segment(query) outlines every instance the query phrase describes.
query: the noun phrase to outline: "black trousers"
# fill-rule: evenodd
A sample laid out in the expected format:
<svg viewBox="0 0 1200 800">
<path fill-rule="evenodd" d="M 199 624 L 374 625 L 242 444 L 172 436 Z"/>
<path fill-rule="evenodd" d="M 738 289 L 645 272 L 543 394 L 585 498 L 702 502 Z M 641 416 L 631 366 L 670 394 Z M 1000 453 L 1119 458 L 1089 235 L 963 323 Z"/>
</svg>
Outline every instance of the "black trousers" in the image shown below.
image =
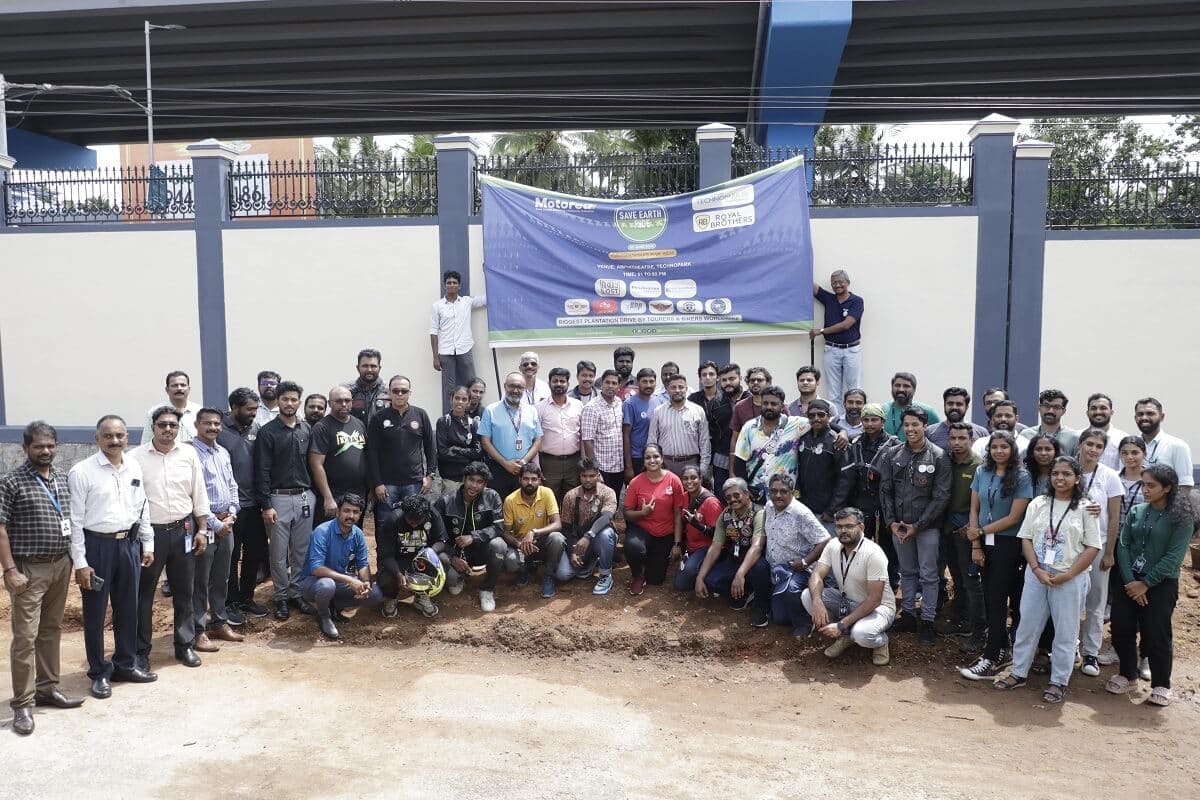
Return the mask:
<svg viewBox="0 0 1200 800">
<path fill-rule="evenodd" d="M 1152 687 L 1170 688 L 1173 659 L 1173 642 L 1172 619 L 1178 596 L 1178 579 L 1165 579 L 1148 590 L 1146 607 L 1140 605 L 1127 596 L 1118 567 L 1111 570 L 1109 597 L 1112 604 L 1111 617 L 1111 639 L 1120 660 L 1120 674 L 1135 682 L 1138 677 L 1138 648 L 1137 635 L 1141 633 L 1141 655 L 1149 660 Z"/>
<path fill-rule="evenodd" d="M 953 552 L 951 572 L 954 583 L 954 606 L 956 619 L 968 621 L 971 625 L 973 635 L 983 635 L 987 629 L 986 606 L 983 584 L 983 568 L 975 565 L 971 560 L 972 542 L 964 536 L 951 535 Z M 953 567 L 957 563 L 957 573 Z"/>
<path fill-rule="evenodd" d="M 512 475 L 500 464 L 488 457 L 487 464 L 492 474 L 489 486 L 498 493 L 502 502 L 512 493 L 519 488 L 519 477 Z"/>
<path fill-rule="evenodd" d="M 141 547 L 135 535 L 119 540 L 85 534 L 85 553 L 88 564 L 105 583 L 101 590 L 81 590 L 85 649 L 88 662 L 88 677 L 93 680 L 110 677 L 114 669 L 129 670 L 133 668 L 137 645 L 139 584 L 141 571 Z M 111 662 L 105 659 L 105 640 L 104 627 L 106 612 L 110 602 L 112 607 L 112 620 L 114 639 L 113 657 Z"/>
<path fill-rule="evenodd" d="M 605 485 L 614 491 L 619 499 L 624 486 L 624 476 L 623 471 L 613 472 L 607 472 L 601 471 L 601 477 Z"/>
<path fill-rule="evenodd" d="M 984 585 L 988 640 L 983 656 L 994 661 L 999 658 L 1001 651 L 1010 647 L 1007 623 L 1009 607 L 1013 609 L 1012 625 L 1015 630 L 1020 620 L 1019 609 L 1024 577 L 1025 560 L 1020 539 L 1015 536 L 996 535 L 993 546 L 985 546 L 985 572 Z"/>
<path fill-rule="evenodd" d="M 652 535 L 635 523 L 627 523 L 624 552 L 633 578 L 644 576 L 647 583 L 654 585 L 660 585 L 664 583 L 670 559 L 670 552 L 674 544 L 674 538 L 670 534 L 660 537 Z"/>
<path fill-rule="evenodd" d="M 900 578 L 898 556 L 895 549 L 895 543 L 890 531 L 884 530 L 884 523 L 881 514 L 874 505 L 864 504 L 858 507 L 863 511 L 865 517 L 864 526 L 866 536 L 881 546 L 887 558 L 888 566 L 889 583 L 894 592 L 899 585 Z"/>
<path fill-rule="evenodd" d="M 193 553 L 185 553 L 185 532 L 182 526 L 169 531 L 154 525 L 155 545 L 153 566 L 141 569 L 138 597 L 137 655 L 148 656 L 152 648 L 153 624 L 153 608 L 159 579 L 165 568 L 172 590 L 174 646 L 177 652 L 192 645 L 196 635 L 194 622 L 193 591 L 196 559 Z M 193 520 L 191 531 L 195 530 Z"/>
<path fill-rule="evenodd" d="M 268 566 L 268 552 L 266 528 L 259 508 L 254 506 L 241 509 L 235 522 L 233 531 L 234 541 L 229 577 L 229 588 L 227 604 L 247 603 L 253 600 L 260 565 L 264 567 Z"/>
</svg>

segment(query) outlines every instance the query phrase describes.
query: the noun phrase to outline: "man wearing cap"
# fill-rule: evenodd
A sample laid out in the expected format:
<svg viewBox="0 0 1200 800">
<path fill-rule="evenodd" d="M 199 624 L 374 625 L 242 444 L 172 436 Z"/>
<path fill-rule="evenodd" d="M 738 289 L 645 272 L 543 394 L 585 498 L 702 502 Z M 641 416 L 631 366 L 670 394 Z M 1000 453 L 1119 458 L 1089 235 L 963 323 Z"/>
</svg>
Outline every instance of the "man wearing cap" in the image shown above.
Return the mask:
<svg viewBox="0 0 1200 800">
<path fill-rule="evenodd" d="M 847 271 L 840 269 L 831 273 L 831 293 L 814 282 L 813 287 L 814 296 L 824 307 L 823 327 L 810 330 L 810 338 L 824 337 L 824 362 L 828 394 L 836 402 L 842 398 L 844 391 L 862 387 L 861 362 L 861 323 L 864 307 L 863 299 L 849 291 L 850 281 Z"/>
<path fill-rule="evenodd" d="M 899 583 L 899 570 L 897 557 L 890 532 L 881 530 L 880 498 L 879 493 L 881 478 L 878 461 L 886 456 L 887 451 L 900 444 L 900 440 L 884 431 L 885 415 L 881 404 L 870 403 L 863 406 L 860 416 L 863 433 L 852 440 L 850 445 L 844 452 L 842 472 L 848 479 L 845 501 L 848 505 L 861 510 L 865 535 L 879 544 L 887 555 L 890 586 L 894 589 Z"/>
</svg>

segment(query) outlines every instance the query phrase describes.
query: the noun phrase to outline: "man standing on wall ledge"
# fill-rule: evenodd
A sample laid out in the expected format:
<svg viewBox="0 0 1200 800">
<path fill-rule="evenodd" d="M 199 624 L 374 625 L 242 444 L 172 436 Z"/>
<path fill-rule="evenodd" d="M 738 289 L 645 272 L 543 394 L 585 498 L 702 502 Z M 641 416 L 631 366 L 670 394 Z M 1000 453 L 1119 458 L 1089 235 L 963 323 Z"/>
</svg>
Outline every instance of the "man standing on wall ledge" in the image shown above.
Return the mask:
<svg viewBox="0 0 1200 800">
<path fill-rule="evenodd" d="M 471 328 L 471 313 L 473 309 L 486 306 L 486 294 L 475 297 L 459 295 L 462 279 L 459 272 L 452 270 L 444 272 L 443 279 L 445 294 L 432 304 L 430 330 L 433 368 L 442 374 L 442 414 L 449 413 L 451 396 L 455 387 L 467 384 L 476 376 L 472 352 L 474 343 Z"/>
<path fill-rule="evenodd" d="M 820 336 L 824 337 L 824 364 L 828 395 L 837 406 L 836 412 L 841 413 L 840 401 L 846 391 L 862 387 L 861 350 L 861 323 L 864 307 L 863 299 L 849 291 L 850 281 L 847 271 L 839 269 L 831 274 L 832 293 L 813 283 L 813 296 L 824 305 L 823 327 L 810 329 L 810 340 Z"/>
</svg>

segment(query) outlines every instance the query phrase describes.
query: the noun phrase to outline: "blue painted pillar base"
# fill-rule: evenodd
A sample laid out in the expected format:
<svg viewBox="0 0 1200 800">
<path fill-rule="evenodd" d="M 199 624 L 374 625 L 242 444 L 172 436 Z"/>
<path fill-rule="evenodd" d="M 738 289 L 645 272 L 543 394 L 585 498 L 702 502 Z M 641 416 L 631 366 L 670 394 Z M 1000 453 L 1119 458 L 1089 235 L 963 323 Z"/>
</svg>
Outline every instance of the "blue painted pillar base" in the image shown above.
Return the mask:
<svg viewBox="0 0 1200 800">
<path fill-rule="evenodd" d="M 712 123 L 698 128 L 695 136 L 699 147 L 699 188 L 705 188 L 714 186 L 729 180 L 732 176 L 732 145 L 736 132 L 732 126 L 716 123 Z M 730 362 L 731 354 L 730 339 L 705 339 L 699 342 L 699 357 L 701 362 L 712 360 L 720 367 Z"/>
<path fill-rule="evenodd" d="M 192 159 L 200 345 L 203 398 L 206 406 L 225 409 L 228 401 L 228 368 L 223 253 L 223 225 L 230 219 L 229 200 L 229 174 L 236 152 L 234 148 L 215 139 L 208 139 L 186 147 Z"/>
<path fill-rule="evenodd" d="M 475 161 L 478 145 L 469 135 L 456 133 L 437 136 L 434 140 L 437 162 L 438 196 L 439 254 L 440 269 L 437 278 L 436 295 L 441 295 L 441 272 L 456 270 L 462 274 L 461 294 L 470 294 L 469 220 L 474 204 Z"/>
</svg>

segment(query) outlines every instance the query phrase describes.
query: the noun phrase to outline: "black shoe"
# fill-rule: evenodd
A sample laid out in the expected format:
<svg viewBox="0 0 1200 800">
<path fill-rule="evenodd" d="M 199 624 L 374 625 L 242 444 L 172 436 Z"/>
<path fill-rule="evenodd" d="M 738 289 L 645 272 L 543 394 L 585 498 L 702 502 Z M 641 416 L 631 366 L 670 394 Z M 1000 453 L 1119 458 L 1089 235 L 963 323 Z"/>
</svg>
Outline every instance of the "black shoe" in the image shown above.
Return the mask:
<svg viewBox="0 0 1200 800">
<path fill-rule="evenodd" d="M 163 596 L 168 598 L 172 596 L 172 591 L 170 586 L 168 580 L 164 579 L 161 585 L 161 591 Z"/>
<path fill-rule="evenodd" d="M 523 566 L 517 572 L 514 583 L 518 587 L 526 586 L 529 582 L 530 578 L 529 570 Z"/>
<path fill-rule="evenodd" d="M 330 616 L 335 622 L 342 623 L 346 623 L 350 621 L 350 618 L 345 615 L 341 610 L 335 607 L 331 606 L 330 611 Z"/>
<path fill-rule="evenodd" d="M 13 725 L 12 730 L 19 735 L 30 735 L 34 731 L 35 725 L 32 712 L 32 707 L 27 706 L 14 709 Z"/>
<path fill-rule="evenodd" d="M 307 615 L 313 615 L 316 613 L 316 609 L 302 597 L 297 597 L 295 598 L 291 598 L 288 602 L 301 613 Z"/>
<path fill-rule="evenodd" d="M 290 613 L 287 601 L 283 600 L 275 602 L 275 610 L 274 615 L 277 620 L 285 621 L 290 617 Z"/>
<path fill-rule="evenodd" d="M 84 702 L 84 698 L 71 698 L 66 696 L 61 690 L 56 687 L 51 692 L 43 694 L 41 693 L 35 694 L 35 705 L 40 706 L 49 706 L 61 709 L 71 709 L 81 707 Z"/>
<path fill-rule="evenodd" d="M 147 683 L 156 681 L 158 676 L 154 673 L 145 671 L 139 668 L 135 667 L 133 669 L 127 670 L 114 669 L 111 678 L 111 682 Z"/>
<path fill-rule="evenodd" d="M 752 590 L 744 593 L 742 598 L 739 600 L 730 599 L 730 607 L 734 610 L 745 610 L 755 598 L 755 592 Z"/>
<path fill-rule="evenodd" d="M 175 653 L 175 658 L 186 667 L 198 667 L 202 664 L 201 660 L 194 650 L 190 647 L 177 649 Z"/>
<path fill-rule="evenodd" d="M 245 615 L 260 618 L 266 618 L 270 612 L 267 608 L 253 601 L 238 604 L 240 611 Z"/>
<path fill-rule="evenodd" d="M 926 646 L 930 646 L 934 645 L 937 639 L 937 635 L 933 621 L 921 620 L 919 627 L 919 644 Z"/>
<path fill-rule="evenodd" d="M 969 637 L 961 642 L 959 648 L 961 652 L 972 655 L 982 653 L 986 647 L 987 639 L 986 634 L 973 634 Z"/>
<path fill-rule="evenodd" d="M 968 621 L 964 620 L 956 620 L 948 623 L 937 629 L 937 635 L 944 637 L 966 637 L 972 635 L 972 627 Z"/>
<path fill-rule="evenodd" d="M 151 674 L 153 674 L 151 670 L 149 656 L 148 655 L 135 655 L 134 664 L 135 668 Z"/>
<path fill-rule="evenodd" d="M 109 678 L 99 677 L 92 681 L 90 689 L 90 694 L 97 699 L 108 699 L 111 695 L 111 688 Z"/>
<path fill-rule="evenodd" d="M 906 633 L 918 631 L 918 622 L 916 617 L 906 611 L 902 611 L 892 625 L 891 630 L 901 633 Z"/>
<path fill-rule="evenodd" d="M 318 626 L 321 632 L 327 639 L 334 640 L 338 639 L 340 634 L 335 624 L 329 615 L 317 615 Z"/>
<path fill-rule="evenodd" d="M 757 628 L 764 628 L 768 626 L 770 620 L 769 612 L 763 609 L 758 608 L 754 608 L 752 612 L 751 622 L 751 626 Z"/>
<path fill-rule="evenodd" d="M 225 618 L 229 625 L 236 627 L 244 626 L 246 618 L 238 606 L 234 605 L 228 605 L 225 610 Z"/>
</svg>

